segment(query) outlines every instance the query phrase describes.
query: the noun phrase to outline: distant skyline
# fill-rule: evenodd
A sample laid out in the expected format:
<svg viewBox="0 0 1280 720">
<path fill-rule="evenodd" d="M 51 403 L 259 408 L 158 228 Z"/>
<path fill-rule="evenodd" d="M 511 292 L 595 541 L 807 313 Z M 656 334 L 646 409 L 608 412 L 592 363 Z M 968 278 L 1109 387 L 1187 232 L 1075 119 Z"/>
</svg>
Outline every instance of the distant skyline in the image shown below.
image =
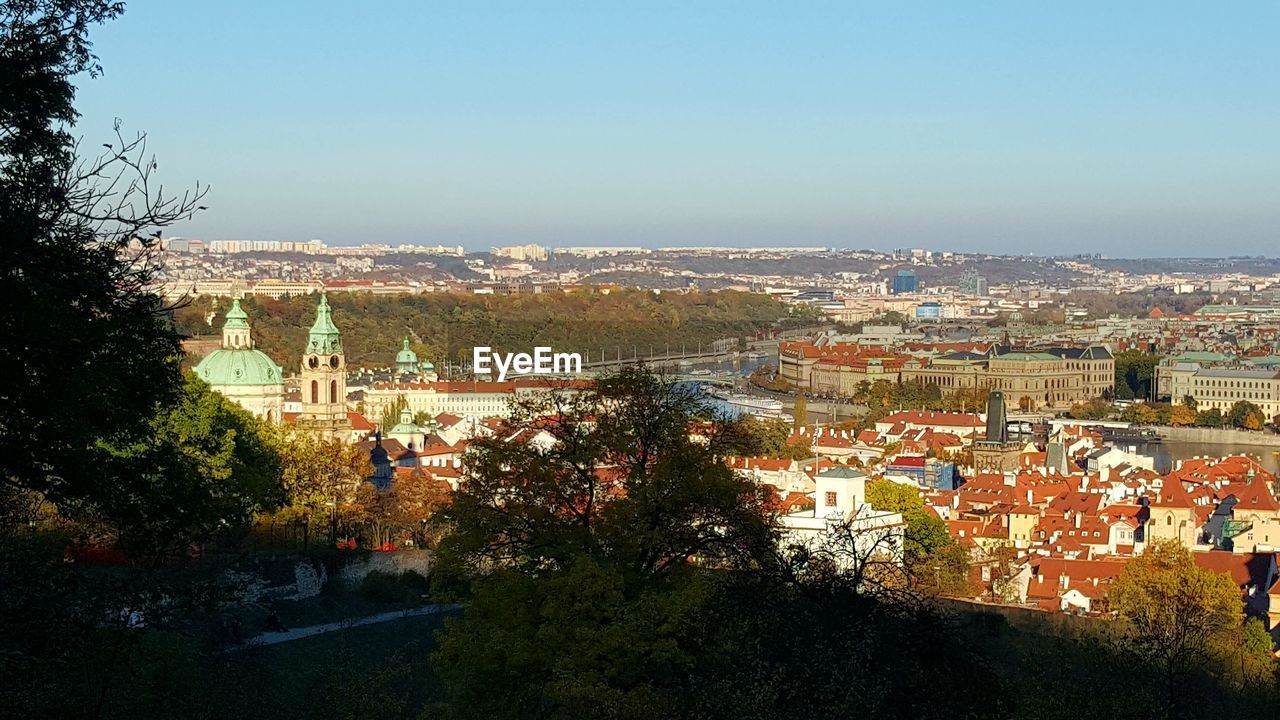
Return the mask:
<svg viewBox="0 0 1280 720">
<path fill-rule="evenodd" d="M 940 250 L 1051 255 L 1100 252 L 1112 257 L 1280 255 L 1280 88 L 1279 3 L 927 3 L 599 2 L 369 3 L 133 0 L 120 20 L 91 32 L 105 75 L 77 83 L 85 148 L 108 141 L 115 116 L 127 132 L 146 131 L 167 188 L 209 183 L 208 210 L 171 233 L 209 239 L 321 239 L 332 245 L 372 242 L 462 245 L 470 249 L 529 243 L 550 245 L 923 247 Z"/>
</svg>

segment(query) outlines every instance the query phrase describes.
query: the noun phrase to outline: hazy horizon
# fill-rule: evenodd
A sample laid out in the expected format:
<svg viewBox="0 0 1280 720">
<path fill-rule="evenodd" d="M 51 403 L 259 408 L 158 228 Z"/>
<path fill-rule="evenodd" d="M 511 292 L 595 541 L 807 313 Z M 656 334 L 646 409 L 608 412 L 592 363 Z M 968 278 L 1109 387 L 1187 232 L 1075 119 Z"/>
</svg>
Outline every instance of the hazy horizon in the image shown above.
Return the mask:
<svg viewBox="0 0 1280 720">
<path fill-rule="evenodd" d="M 170 230 L 177 235 L 210 239 L 321 239 L 330 244 L 458 244 L 474 251 L 500 245 L 809 246 L 1055 255 L 1102 253 L 1109 257 L 1213 257 L 1274 254 L 1280 225 L 1280 137 L 1274 130 L 1280 96 L 1271 73 L 1280 61 L 1273 35 L 1280 5 L 1244 2 L 1225 9 L 1184 3 L 1087 3 L 1048 7 L 1009 3 L 850 7 L 846 4 L 654 3 L 625 8 L 583 3 L 452 5 L 388 2 L 355 13 L 348 3 L 133 1 L 122 18 L 92 34 L 105 75 L 80 81 L 78 132 L 89 149 L 109 140 L 114 116 L 127 132 L 146 131 L 168 188 L 209 183 L 208 212 Z"/>
</svg>

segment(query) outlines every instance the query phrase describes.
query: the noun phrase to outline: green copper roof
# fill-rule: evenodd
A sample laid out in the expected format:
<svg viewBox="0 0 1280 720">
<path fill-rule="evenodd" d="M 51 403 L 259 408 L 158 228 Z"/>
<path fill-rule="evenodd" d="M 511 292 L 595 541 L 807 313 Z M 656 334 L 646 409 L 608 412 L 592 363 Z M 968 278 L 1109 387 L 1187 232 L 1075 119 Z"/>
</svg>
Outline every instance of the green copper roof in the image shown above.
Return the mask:
<svg viewBox="0 0 1280 720">
<path fill-rule="evenodd" d="M 224 328 L 239 329 L 248 329 L 248 314 L 241 308 L 239 299 L 234 299 L 232 306 L 224 317 Z"/>
<path fill-rule="evenodd" d="M 416 364 L 418 359 L 415 353 L 410 348 L 410 341 L 408 337 L 404 337 L 402 344 L 402 349 L 396 356 L 396 363 L 412 363 Z"/>
<path fill-rule="evenodd" d="M 412 411 L 408 407 L 401 409 L 400 422 L 392 428 L 389 434 L 415 434 L 421 432 L 421 429 L 412 421 L 413 417 Z"/>
<path fill-rule="evenodd" d="M 249 385 L 278 385 L 282 383 L 282 370 L 263 352 L 250 348 L 229 349 L 223 348 L 214 351 L 201 360 L 195 368 L 196 375 L 212 386 Z"/>
<path fill-rule="evenodd" d="M 332 320 L 330 307 L 327 301 L 327 296 L 323 293 L 317 309 L 316 319 L 310 330 L 307 348 L 308 353 L 336 353 L 342 351 L 340 334 Z"/>
</svg>

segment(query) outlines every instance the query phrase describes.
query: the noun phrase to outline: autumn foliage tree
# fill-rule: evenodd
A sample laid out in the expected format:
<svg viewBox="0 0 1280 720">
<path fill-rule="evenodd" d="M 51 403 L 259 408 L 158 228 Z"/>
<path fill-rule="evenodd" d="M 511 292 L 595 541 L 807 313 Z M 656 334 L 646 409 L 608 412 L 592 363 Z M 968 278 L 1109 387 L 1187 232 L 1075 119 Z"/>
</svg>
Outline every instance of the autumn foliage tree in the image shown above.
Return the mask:
<svg viewBox="0 0 1280 720">
<path fill-rule="evenodd" d="M 1169 702 L 1176 704 L 1178 679 L 1198 668 L 1213 656 L 1216 645 L 1241 625 L 1242 604 L 1239 590 L 1229 575 L 1213 573 L 1196 565 L 1189 550 L 1175 541 L 1157 541 L 1149 546 L 1146 552 L 1130 561 L 1113 583 L 1107 595 L 1109 606 L 1128 624 L 1131 647 L 1164 675 Z"/>
<path fill-rule="evenodd" d="M 352 444 L 289 428 L 276 429 L 271 441 L 281 460 L 281 477 L 286 500 L 283 508 L 278 513 L 262 519 L 266 522 L 281 522 L 301 529 L 304 546 L 309 546 L 316 528 L 328 527 L 330 535 L 336 534 L 339 520 L 352 512 L 357 490 L 373 473 L 368 454 Z"/>
</svg>

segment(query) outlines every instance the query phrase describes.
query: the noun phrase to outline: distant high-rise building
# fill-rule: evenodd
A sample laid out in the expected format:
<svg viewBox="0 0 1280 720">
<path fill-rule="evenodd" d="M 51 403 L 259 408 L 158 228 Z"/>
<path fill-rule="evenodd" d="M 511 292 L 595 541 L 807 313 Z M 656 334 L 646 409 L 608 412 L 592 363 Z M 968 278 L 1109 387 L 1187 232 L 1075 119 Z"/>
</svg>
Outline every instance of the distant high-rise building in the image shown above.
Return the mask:
<svg viewBox="0 0 1280 720">
<path fill-rule="evenodd" d="M 496 257 L 504 257 L 512 260 L 521 261 L 537 261 L 539 262 L 547 260 L 547 251 L 545 247 L 535 244 L 501 247 L 491 248 L 490 253 Z"/>
<path fill-rule="evenodd" d="M 898 270 L 893 280 L 893 294 L 913 293 L 918 291 L 919 286 L 917 277 L 915 272 L 911 270 Z"/>
<path fill-rule="evenodd" d="M 969 267 L 962 274 L 959 283 L 959 288 L 960 292 L 968 295 L 985 296 L 987 293 L 988 286 L 986 278 L 978 274 L 977 269 L 973 267 Z"/>
</svg>

